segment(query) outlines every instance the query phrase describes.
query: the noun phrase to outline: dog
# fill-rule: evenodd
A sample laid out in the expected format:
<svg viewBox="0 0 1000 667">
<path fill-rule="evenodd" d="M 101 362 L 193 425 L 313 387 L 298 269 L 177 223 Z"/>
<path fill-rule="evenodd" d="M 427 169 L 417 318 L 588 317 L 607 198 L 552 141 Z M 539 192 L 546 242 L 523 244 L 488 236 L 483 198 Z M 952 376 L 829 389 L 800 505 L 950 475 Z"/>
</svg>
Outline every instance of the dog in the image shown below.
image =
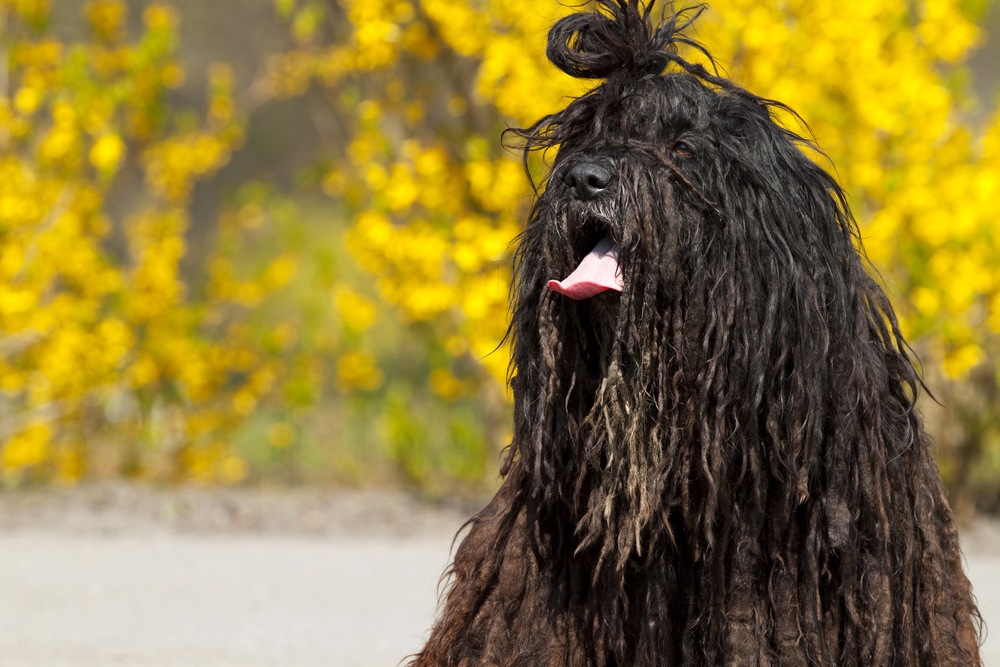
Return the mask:
<svg viewBox="0 0 1000 667">
<path fill-rule="evenodd" d="M 712 56 L 685 32 L 701 9 L 653 12 L 653 1 L 597 0 L 595 9 L 565 16 L 549 32 L 547 56 L 563 73 L 604 82 L 530 128 L 512 131 L 525 153 L 557 151 L 516 250 L 511 323 L 514 429 L 497 496 L 469 522 L 451 567 L 442 610 L 424 649 L 410 660 L 416 667 L 862 666 L 881 667 L 978 666 L 981 621 L 961 562 L 958 535 L 915 400 L 923 385 L 888 298 L 868 270 L 845 191 L 801 150 L 809 142 L 775 121 L 778 113 L 795 113 L 777 101 L 761 98 L 679 53 L 680 45 Z"/>
</svg>

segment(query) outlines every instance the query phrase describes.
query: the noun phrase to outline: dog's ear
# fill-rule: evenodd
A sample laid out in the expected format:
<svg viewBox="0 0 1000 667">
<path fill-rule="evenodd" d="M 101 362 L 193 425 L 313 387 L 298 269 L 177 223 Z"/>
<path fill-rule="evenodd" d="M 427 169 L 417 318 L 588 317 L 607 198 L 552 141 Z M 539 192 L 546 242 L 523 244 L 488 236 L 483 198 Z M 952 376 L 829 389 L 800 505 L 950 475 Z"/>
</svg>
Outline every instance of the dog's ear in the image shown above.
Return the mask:
<svg viewBox="0 0 1000 667">
<path fill-rule="evenodd" d="M 806 148 L 821 154 L 811 142 L 781 125 L 774 117 L 775 107 L 786 108 L 765 101 L 729 95 L 719 108 L 740 108 L 728 116 L 732 120 L 716 132 L 717 149 L 716 166 L 721 181 L 712 187 L 711 199 L 728 194 L 730 201 L 719 201 L 724 213 L 761 234 L 761 239 L 784 247 L 797 243 L 837 244 L 845 252 L 850 250 L 856 231 L 845 193 L 832 175 L 806 154 Z"/>
<path fill-rule="evenodd" d="M 640 0 L 597 0 L 597 10 L 570 15 L 557 22 L 549 32 L 547 54 L 551 62 L 562 71 L 576 78 L 601 79 L 617 74 L 632 78 L 662 74 L 668 63 L 677 59 L 677 44 L 688 44 L 702 51 L 700 46 L 680 36 L 681 32 L 697 18 L 705 6 L 698 6 L 662 17 L 658 25 L 654 26 L 651 18 L 656 0 L 644 3 Z"/>
</svg>

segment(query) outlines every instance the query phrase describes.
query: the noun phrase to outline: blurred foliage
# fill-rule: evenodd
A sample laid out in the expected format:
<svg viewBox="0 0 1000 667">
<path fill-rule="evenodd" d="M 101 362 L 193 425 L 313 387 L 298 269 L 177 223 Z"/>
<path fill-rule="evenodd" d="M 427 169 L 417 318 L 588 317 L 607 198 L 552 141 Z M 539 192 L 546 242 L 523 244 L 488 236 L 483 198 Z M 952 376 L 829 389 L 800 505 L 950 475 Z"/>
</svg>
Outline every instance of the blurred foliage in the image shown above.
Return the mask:
<svg viewBox="0 0 1000 667">
<path fill-rule="evenodd" d="M 232 451 L 228 438 L 262 402 L 292 405 L 297 357 L 284 359 L 296 336 L 283 322 L 267 322 L 268 329 L 250 326 L 259 309 L 288 283 L 297 269 L 294 254 L 282 253 L 237 276 L 233 254 L 253 216 L 237 215 L 222 221 L 218 246 L 208 259 L 212 278 L 197 290 L 182 275 L 192 188 L 222 167 L 243 141 L 242 120 L 233 112 L 232 78 L 226 65 L 212 66 L 205 110 L 180 109 L 170 104 L 168 92 L 183 81 L 184 73 L 175 61 L 177 14 L 167 6 L 152 3 L 143 10 L 140 35 L 126 33 L 126 4 L 113 0 L 97 0 L 84 6 L 90 39 L 74 43 L 59 42 L 48 33 L 49 7 L 43 0 L 0 2 L 5 70 L 0 87 L 0 419 L 3 442 L 0 469 L 8 485 L 28 479 L 74 480 L 98 465 L 112 472 L 147 477 L 237 482 L 248 474 L 246 461 Z M 135 190 L 110 214 L 114 187 L 125 181 Z"/>
<path fill-rule="evenodd" d="M 29 478 L 74 479 L 97 466 L 95 451 L 111 452 L 114 471 L 157 478 L 238 481 L 259 471 L 307 466 L 353 482 L 385 475 L 440 493 L 462 485 L 492 484 L 498 449 L 507 443 L 506 349 L 498 349 L 506 328 L 510 248 L 533 196 L 518 156 L 500 147 L 504 127 L 529 124 L 587 88 L 550 68 L 543 56 L 548 25 L 579 7 L 524 0 L 274 0 L 274 17 L 288 28 L 289 48 L 262 57 L 265 72 L 256 81 L 236 82 L 225 65 L 211 65 L 204 109 L 185 109 L 169 94 L 186 76 L 177 63 L 177 13 L 158 3 L 145 6 L 141 29 L 131 35 L 122 0 L 86 2 L 87 40 L 67 43 L 52 34 L 46 0 L 0 0 L 5 71 L 0 82 L 0 433 L 4 441 L 0 466 L 8 482 Z M 831 0 L 715 0 L 696 28 L 727 74 L 759 94 L 782 100 L 802 114 L 851 194 L 869 255 L 884 275 L 940 406 L 926 404 L 947 480 L 955 489 L 996 489 L 1000 471 L 1000 114 L 978 126 L 964 63 L 979 40 L 986 0 L 875 0 L 845 9 Z M 220 216 L 200 270 L 183 271 L 193 187 L 209 181 L 243 143 L 250 111 L 319 91 L 346 137 L 311 174 L 327 203 L 247 183 Z"/>
</svg>

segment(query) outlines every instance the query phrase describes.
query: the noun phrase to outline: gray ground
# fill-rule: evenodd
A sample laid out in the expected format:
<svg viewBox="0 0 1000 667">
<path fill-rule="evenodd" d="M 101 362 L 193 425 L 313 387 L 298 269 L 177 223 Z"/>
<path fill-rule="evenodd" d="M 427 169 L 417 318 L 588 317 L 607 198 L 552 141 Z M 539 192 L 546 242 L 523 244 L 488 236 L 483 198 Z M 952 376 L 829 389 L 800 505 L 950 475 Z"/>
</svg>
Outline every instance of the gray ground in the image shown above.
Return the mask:
<svg viewBox="0 0 1000 667">
<path fill-rule="evenodd" d="M 171 666 L 391 667 L 419 647 L 433 615 L 438 577 L 448 561 L 451 537 L 469 509 L 423 505 L 401 495 L 366 493 L 195 491 L 158 491 L 127 486 L 100 486 L 66 491 L 0 495 L 0 667 Z M 970 572 L 986 622 L 1000 629 L 1000 524 L 981 520 L 963 533 Z M 1000 636 L 986 641 L 986 665 L 1000 665 Z"/>
</svg>

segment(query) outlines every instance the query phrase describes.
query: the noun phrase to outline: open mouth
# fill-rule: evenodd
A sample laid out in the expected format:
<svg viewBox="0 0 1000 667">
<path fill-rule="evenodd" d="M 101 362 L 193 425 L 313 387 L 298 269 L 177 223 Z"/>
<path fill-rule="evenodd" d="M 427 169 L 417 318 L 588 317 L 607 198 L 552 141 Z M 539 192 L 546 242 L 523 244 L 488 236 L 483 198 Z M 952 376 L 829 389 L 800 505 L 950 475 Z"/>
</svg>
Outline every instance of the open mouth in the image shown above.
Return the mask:
<svg viewBox="0 0 1000 667">
<path fill-rule="evenodd" d="M 597 221 L 588 220 L 575 253 L 577 257 L 582 257 L 576 268 L 562 280 L 550 279 L 547 284 L 549 288 L 575 300 L 586 299 L 603 292 L 611 290 L 622 292 L 624 285 L 619 259 L 622 247 L 607 233 L 607 226 Z"/>
</svg>

